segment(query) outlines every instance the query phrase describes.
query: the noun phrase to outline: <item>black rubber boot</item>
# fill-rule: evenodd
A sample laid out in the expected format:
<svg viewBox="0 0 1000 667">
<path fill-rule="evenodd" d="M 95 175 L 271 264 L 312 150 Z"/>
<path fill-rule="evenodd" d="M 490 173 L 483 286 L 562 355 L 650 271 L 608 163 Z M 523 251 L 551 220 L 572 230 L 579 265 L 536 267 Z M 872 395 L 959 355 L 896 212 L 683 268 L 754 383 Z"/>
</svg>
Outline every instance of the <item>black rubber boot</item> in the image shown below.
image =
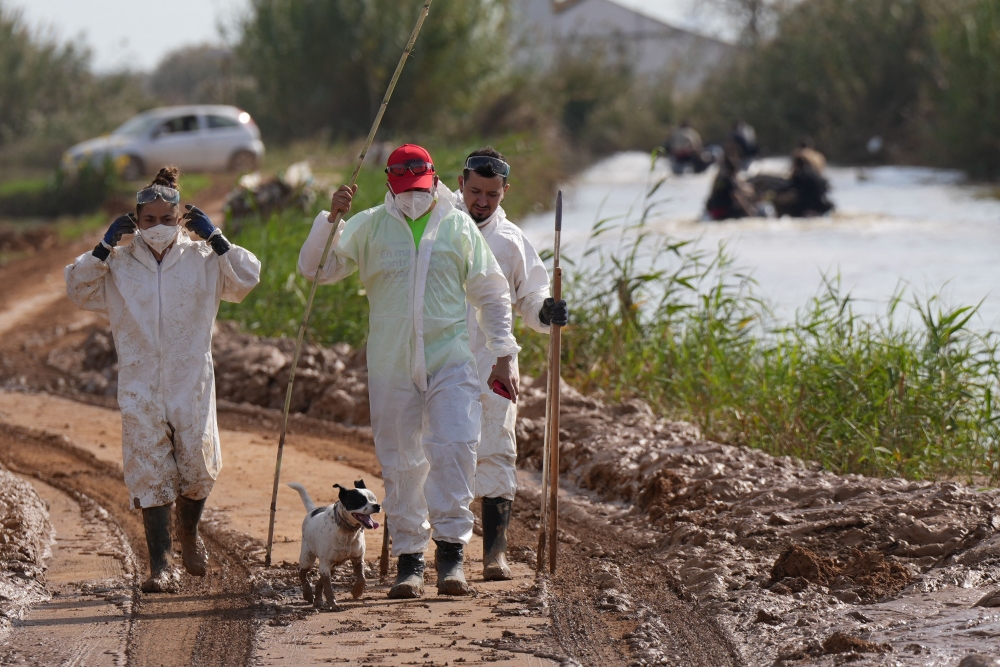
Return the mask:
<svg viewBox="0 0 1000 667">
<path fill-rule="evenodd" d="M 145 534 L 149 555 L 151 576 L 141 586 L 141 591 L 148 593 L 176 593 L 179 587 L 176 573 L 173 569 L 171 549 L 172 545 L 170 533 L 170 505 L 165 505 L 142 509 Z"/>
<path fill-rule="evenodd" d="M 207 499 L 193 500 L 179 495 L 176 501 L 176 512 L 178 528 L 178 534 L 181 545 L 183 565 L 186 571 L 193 576 L 205 576 L 207 568 L 208 556 L 207 551 L 201 538 L 198 533 L 198 525 Z"/>
<path fill-rule="evenodd" d="M 421 597 L 423 590 L 423 580 L 425 567 L 423 554 L 417 553 L 413 554 L 403 554 L 399 556 L 397 563 L 397 576 L 394 584 L 387 595 L 391 599 L 405 599 Z"/>
<path fill-rule="evenodd" d="M 482 518 L 484 557 L 483 579 L 487 581 L 500 581 L 512 579 L 512 574 L 506 558 L 507 544 L 507 531 L 511 517 L 512 501 L 501 497 L 495 498 L 482 498 Z"/>
<path fill-rule="evenodd" d="M 438 593 L 445 595 L 468 595 L 470 591 L 463 572 L 464 549 L 463 544 L 434 540 L 437 548 L 435 557 L 438 580 Z"/>
</svg>

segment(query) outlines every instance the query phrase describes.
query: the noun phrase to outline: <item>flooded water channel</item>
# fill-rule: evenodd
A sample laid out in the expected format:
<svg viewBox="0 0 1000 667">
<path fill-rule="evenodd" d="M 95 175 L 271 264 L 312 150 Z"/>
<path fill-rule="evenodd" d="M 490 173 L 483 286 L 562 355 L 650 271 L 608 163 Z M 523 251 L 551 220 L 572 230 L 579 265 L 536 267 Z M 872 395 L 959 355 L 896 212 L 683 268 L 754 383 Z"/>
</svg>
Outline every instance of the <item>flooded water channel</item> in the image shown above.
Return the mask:
<svg viewBox="0 0 1000 667">
<path fill-rule="evenodd" d="M 842 287 L 854 296 L 856 310 L 882 314 L 892 294 L 903 287 L 908 299 L 938 294 L 950 305 L 982 305 L 972 324 L 977 330 L 1000 329 L 1000 260 L 1000 203 L 985 187 L 967 184 L 959 172 L 909 167 L 850 168 L 830 167 L 828 173 L 837 210 L 829 217 L 809 220 L 759 219 L 718 223 L 700 221 L 714 171 L 701 175 L 669 176 L 651 199 L 658 203 L 649 220 L 650 226 L 675 238 L 695 240 L 701 249 L 712 250 L 723 242 L 740 267 L 750 272 L 777 315 L 788 319 L 818 292 L 824 276 L 840 276 Z M 637 152 L 617 154 L 595 165 L 563 187 L 565 196 L 563 244 L 572 257 L 580 252 L 596 220 L 617 216 L 637 221 L 648 184 L 668 175 L 667 163 L 661 159 L 651 171 L 649 155 Z M 551 247 L 553 215 L 548 213 L 524 218 L 521 225 L 537 247 Z M 768 159 L 754 167 L 770 173 L 787 173 L 788 160 Z M 607 235 L 605 243 L 615 243 L 615 235 Z"/>
</svg>

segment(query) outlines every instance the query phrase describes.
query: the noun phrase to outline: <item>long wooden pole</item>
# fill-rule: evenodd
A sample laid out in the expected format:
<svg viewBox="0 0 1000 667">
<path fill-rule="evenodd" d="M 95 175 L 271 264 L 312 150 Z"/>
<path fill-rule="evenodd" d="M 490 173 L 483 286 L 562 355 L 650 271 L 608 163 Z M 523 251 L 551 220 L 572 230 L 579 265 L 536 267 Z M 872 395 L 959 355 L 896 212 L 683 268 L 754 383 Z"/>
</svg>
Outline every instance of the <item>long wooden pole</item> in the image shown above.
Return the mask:
<svg viewBox="0 0 1000 667">
<path fill-rule="evenodd" d="M 270 510 L 270 515 L 265 560 L 265 567 L 271 566 L 271 559 L 277 495 L 279 486 L 281 464 L 293 391 L 293 385 L 306 329 L 320 277 L 325 266 L 332 246 L 334 235 L 342 217 L 342 212 L 338 211 L 332 220 L 329 234 L 309 292 L 305 310 L 299 328 L 295 350 L 290 369 L 278 446 Z M 366 156 L 372 144 L 405 63 L 412 51 L 418 35 L 427 16 L 433 0 L 425 0 L 412 32 L 395 70 L 356 164 L 349 183 L 351 187 L 355 185 Z"/>
<path fill-rule="evenodd" d="M 546 426 L 543 445 L 542 502 L 540 534 L 536 563 L 536 570 L 541 571 L 547 553 L 550 573 L 554 574 L 556 570 L 558 537 L 559 441 L 561 338 L 561 327 L 553 323 L 550 327 L 550 334 L 546 402 Z M 560 265 L 560 247 L 562 216 L 562 192 L 558 191 L 556 203 L 552 298 L 556 301 L 561 300 L 562 282 L 562 273 Z"/>
</svg>

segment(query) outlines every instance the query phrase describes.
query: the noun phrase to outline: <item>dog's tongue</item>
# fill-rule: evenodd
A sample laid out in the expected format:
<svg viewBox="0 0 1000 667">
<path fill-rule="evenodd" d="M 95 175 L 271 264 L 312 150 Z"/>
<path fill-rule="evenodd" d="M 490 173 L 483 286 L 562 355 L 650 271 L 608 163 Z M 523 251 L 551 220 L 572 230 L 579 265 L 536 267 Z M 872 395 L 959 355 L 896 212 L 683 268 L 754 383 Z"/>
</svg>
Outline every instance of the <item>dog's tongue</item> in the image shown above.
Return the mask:
<svg viewBox="0 0 1000 667">
<path fill-rule="evenodd" d="M 379 528 L 379 523 L 375 521 L 368 515 L 356 513 L 352 515 L 366 528 L 372 530 Z"/>
</svg>

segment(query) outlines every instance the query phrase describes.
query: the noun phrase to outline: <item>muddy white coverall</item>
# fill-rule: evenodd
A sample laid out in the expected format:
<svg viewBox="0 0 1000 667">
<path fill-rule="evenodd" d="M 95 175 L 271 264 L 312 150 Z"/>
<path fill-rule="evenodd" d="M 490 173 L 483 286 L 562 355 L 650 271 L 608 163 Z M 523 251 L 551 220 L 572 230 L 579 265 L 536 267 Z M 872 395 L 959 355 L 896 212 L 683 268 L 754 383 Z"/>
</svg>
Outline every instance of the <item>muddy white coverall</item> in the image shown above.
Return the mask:
<svg viewBox="0 0 1000 667">
<path fill-rule="evenodd" d="M 216 417 L 215 386 L 211 349 L 212 331 L 220 300 L 240 302 L 259 281 L 260 263 L 252 253 L 234 244 L 220 257 L 206 242 L 191 240 L 182 232 L 159 264 L 139 235 L 128 245 L 115 247 L 105 262 L 87 252 L 64 269 L 68 294 L 73 304 L 109 318 L 119 360 L 118 399 L 121 412 L 124 475 L 134 509 L 170 504 L 179 494 L 196 501 L 208 497 L 221 468 L 221 451 Z"/>
<path fill-rule="evenodd" d="M 472 350 L 475 357 L 481 382 L 482 426 L 477 458 L 476 481 L 476 497 L 513 499 L 516 491 L 516 404 L 494 393 L 486 383 L 495 361 L 485 344 L 486 338 L 474 318 L 474 313 L 470 305 L 468 313 L 468 324 Z M 508 220 L 502 206 L 478 227 L 508 281 L 513 309 L 530 329 L 548 334 L 551 328 L 540 321 L 539 314 L 543 301 L 550 296 L 549 275 L 538 254 L 519 228 Z M 461 191 L 452 194 L 458 208 L 466 211 Z M 515 355 L 513 367 L 517 368 L 517 359 Z"/>
<path fill-rule="evenodd" d="M 447 542 L 469 544 L 474 518 L 469 506 L 474 496 L 476 452 L 480 429 L 480 384 L 466 326 L 466 300 L 476 309 L 487 347 L 494 358 L 515 354 L 519 349 L 511 333 L 511 314 L 507 282 L 473 220 L 440 197 L 421 237 L 417 253 L 410 227 L 388 192 L 384 204 L 357 214 L 337 228 L 333 249 L 319 281 L 331 285 L 357 270 L 370 302 L 370 317 L 367 350 L 372 427 L 386 490 L 384 504 L 392 540 L 392 556 L 423 552 L 431 537 Z M 314 277 L 330 227 L 325 210 L 317 217 L 299 258 L 299 272 L 310 279 Z"/>
</svg>

